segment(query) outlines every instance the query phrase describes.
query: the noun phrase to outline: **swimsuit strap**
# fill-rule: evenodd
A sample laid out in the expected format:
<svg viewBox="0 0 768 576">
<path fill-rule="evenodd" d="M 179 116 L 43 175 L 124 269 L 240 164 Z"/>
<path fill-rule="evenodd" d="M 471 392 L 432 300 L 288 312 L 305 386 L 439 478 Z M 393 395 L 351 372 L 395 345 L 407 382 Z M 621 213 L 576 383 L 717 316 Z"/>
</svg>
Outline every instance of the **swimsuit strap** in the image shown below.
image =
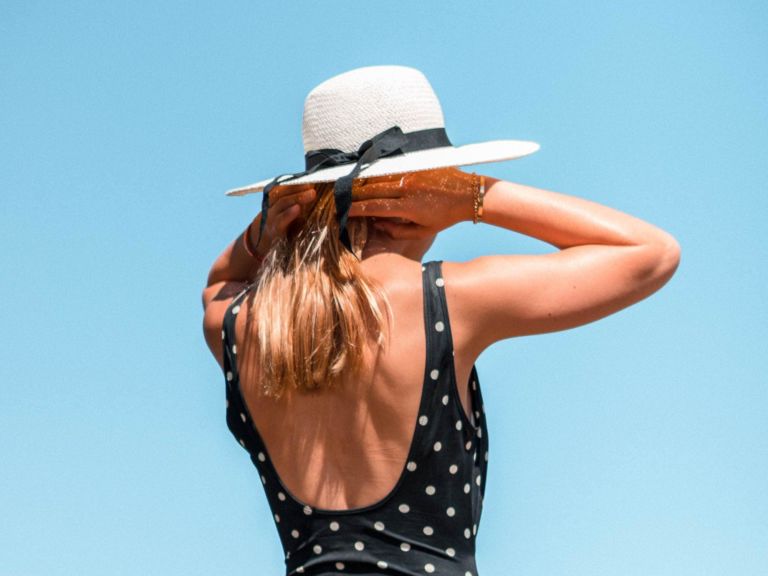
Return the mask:
<svg viewBox="0 0 768 576">
<path fill-rule="evenodd" d="M 249 454 L 252 461 L 259 471 L 261 480 L 264 485 L 270 484 L 279 485 L 279 479 L 271 461 L 267 456 L 266 448 L 251 416 L 240 387 L 240 376 L 238 368 L 235 325 L 237 315 L 240 311 L 244 298 L 256 284 L 250 284 L 234 297 L 224 313 L 222 336 L 224 349 L 223 360 L 226 383 L 227 424 L 237 438 L 239 443 Z"/>
<path fill-rule="evenodd" d="M 455 371 L 453 341 L 442 272 L 442 261 L 433 261 L 423 264 L 425 320 L 428 352 L 427 357 L 429 378 L 440 379 L 441 393 L 432 395 L 430 412 L 436 413 L 440 407 L 438 403 L 448 407 L 452 421 L 447 424 L 463 431 L 466 450 L 474 450 L 475 460 L 480 466 L 482 478 L 486 478 L 488 457 L 488 433 L 482 397 L 476 367 L 472 367 L 469 378 L 470 407 L 472 419 L 468 417 L 461 402 Z M 485 491 L 485 481 L 480 486 L 482 496 Z"/>
</svg>

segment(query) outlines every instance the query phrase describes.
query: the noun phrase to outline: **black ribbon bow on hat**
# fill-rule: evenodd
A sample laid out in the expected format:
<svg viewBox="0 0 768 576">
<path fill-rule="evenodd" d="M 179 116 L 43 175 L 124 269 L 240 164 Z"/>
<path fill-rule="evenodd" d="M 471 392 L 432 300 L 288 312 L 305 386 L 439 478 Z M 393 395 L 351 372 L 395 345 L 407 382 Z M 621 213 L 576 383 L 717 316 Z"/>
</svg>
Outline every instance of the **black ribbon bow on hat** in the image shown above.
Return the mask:
<svg viewBox="0 0 768 576">
<path fill-rule="evenodd" d="M 383 157 L 432 148 L 452 146 L 443 127 L 404 133 L 399 126 L 392 126 L 362 143 L 356 152 L 345 152 L 335 149 L 322 149 L 309 151 L 305 156 L 306 170 L 295 174 L 285 174 L 278 176 L 266 185 L 263 190 L 262 211 L 258 243 L 261 239 L 266 223 L 266 217 L 269 206 L 269 192 L 278 184 L 310 174 L 322 168 L 326 168 L 354 163 L 353 169 L 346 175 L 337 179 L 334 186 L 334 195 L 337 219 L 340 231 L 340 242 L 352 253 L 351 243 L 346 227 L 352 200 L 352 183 L 364 167 L 369 166 Z"/>
</svg>

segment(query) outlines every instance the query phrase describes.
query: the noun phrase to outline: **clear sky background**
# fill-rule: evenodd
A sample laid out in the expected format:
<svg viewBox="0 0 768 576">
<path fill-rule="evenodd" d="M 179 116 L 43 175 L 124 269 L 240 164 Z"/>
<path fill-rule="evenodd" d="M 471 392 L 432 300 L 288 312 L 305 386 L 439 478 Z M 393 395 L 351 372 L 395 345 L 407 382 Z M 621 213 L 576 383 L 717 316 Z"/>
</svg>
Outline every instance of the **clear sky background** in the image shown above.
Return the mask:
<svg viewBox="0 0 768 576">
<path fill-rule="evenodd" d="M 643 218 L 671 232 L 683 246 L 681 267 L 667 286 L 647 300 L 602 321 L 570 331 L 501 342 L 478 361 L 490 426 L 490 475 L 477 552 L 480 576 L 656 576 L 763 575 L 768 573 L 768 442 L 766 217 L 768 213 L 768 3 L 756 1 L 321 2 L 58 2 L 4 0 L 0 5 L 0 307 L 0 576 L 283 574 L 281 547 L 255 469 L 224 426 L 224 380 L 202 337 L 200 296 L 210 264 L 259 210 L 259 197 L 225 198 L 224 190 L 302 167 L 301 114 L 305 93 L 330 76 L 363 65 L 404 64 L 424 70 L 442 101 L 450 138 L 457 144 L 502 138 L 533 139 L 543 146 L 533 157 L 481 167 L 485 174 L 594 200 Z M 551 251 L 549 245 L 502 230 L 464 224 L 441 236 L 427 258 L 461 260 L 488 253 Z"/>
</svg>

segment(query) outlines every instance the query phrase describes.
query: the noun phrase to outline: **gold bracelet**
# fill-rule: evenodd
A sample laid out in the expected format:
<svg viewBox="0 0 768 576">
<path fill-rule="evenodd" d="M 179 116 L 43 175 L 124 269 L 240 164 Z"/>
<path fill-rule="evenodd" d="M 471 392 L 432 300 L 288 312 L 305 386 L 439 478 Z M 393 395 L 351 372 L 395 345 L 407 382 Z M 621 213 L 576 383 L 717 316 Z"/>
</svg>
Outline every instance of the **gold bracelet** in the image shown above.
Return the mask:
<svg viewBox="0 0 768 576">
<path fill-rule="evenodd" d="M 477 174 L 473 172 L 472 174 L 473 182 L 473 225 L 478 223 L 480 204 L 480 182 Z"/>
<path fill-rule="evenodd" d="M 483 207 L 485 192 L 485 179 L 484 175 L 480 175 L 480 180 L 479 191 L 478 196 L 479 198 L 477 210 L 477 222 L 481 222 L 483 217 L 484 211 Z"/>
</svg>

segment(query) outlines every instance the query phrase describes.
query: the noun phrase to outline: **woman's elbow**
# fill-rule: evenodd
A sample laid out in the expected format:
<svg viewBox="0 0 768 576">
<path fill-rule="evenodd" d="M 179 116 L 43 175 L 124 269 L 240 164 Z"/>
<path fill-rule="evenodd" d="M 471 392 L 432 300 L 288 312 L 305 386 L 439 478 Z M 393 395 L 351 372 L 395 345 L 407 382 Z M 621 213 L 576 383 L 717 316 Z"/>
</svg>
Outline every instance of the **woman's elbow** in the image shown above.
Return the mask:
<svg viewBox="0 0 768 576">
<path fill-rule="evenodd" d="M 653 286 L 654 291 L 664 285 L 674 274 L 679 266 L 681 255 L 681 248 L 679 242 L 669 233 L 663 232 L 652 242 L 647 244 L 642 264 L 639 268 L 639 279 L 643 282 Z"/>
<path fill-rule="evenodd" d="M 668 278 L 672 276 L 679 266 L 681 255 L 681 246 L 675 237 L 670 234 L 665 232 L 663 238 L 660 249 L 660 266 Z"/>
</svg>

